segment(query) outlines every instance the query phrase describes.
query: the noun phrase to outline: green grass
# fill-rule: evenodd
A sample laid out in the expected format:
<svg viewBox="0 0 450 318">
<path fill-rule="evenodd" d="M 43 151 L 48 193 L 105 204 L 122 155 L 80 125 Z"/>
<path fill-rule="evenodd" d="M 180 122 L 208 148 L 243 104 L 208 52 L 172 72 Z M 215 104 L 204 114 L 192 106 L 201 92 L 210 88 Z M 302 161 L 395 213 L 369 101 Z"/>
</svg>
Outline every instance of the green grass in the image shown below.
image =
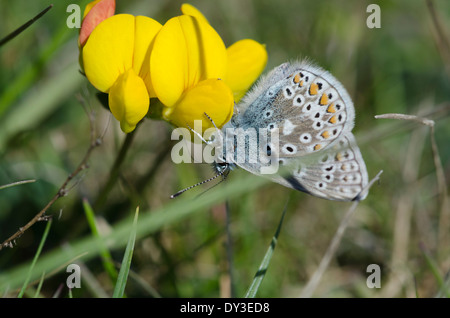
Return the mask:
<svg viewBox="0 0 450 318">
<path fill-rule="evenodd" d="M 208 165 L 192 164 L 175 165 L 170 159 L 171 127 L 164 122 L 147 119 L 138 128 L 112 183 L 108 180 L 125 138 L 117 123 L 95 98 L 95 91 L 78 71 L 77 31 L 66 28 L 68 0 L 57 2 L 47 14 L 0 49 L 0 241 L 5 240 L 35 216 L 53 197 L 68 176 L 82 160 L 91 142 L 91 115 L 94 135 L 102 138 L 102 144 L 93 150 L 85 168 L 67 186 L 67 194 L 55 202 L 46 214 L 52 216 L 52 222 L 38 222 L 13 243 L 13 248 L 0 249 L 0 294 L 4 297 L 110 297 L 114 295 L 130 297 L 267 297 L 299 297 L 316 271 L 351 203 L 334 202 L 318 199 L 286 188 L 240 170 L 233 171 L 225 182 L 204 193 L 212 184 L 198 187 L 171 201 L 170 194 L 210 177 L 213 173 Z M 444 201 L 450 178 L 450 63 L 445 43 L 441 43 L 426 1 L 343 1 L 236 0 L 218 1 L 197 0 L 192 3 L 203 12 L 228 46 L 241 38 L 252 38 L 265 44 L 270 56 L 266 72 L 285 61 L 308 57 L 331 72 L 347 89 L 355 104 L 356 117 L 354 132 L 372 179 L 382 169 L 381 179 L 373 185 L 366 200 L 360 202 L 314 292 L 311 297 L 448 297 L 448 276 L 450 260 L 450 217 Z M 4 37 L 49 5 L 44 1 L 0 1 L 0 38 Z M 181 1 L 118 1 L 117 12 L 147 15 L 163 23 L 180 12 Z M 399 113 L 424 116 L 435 121 L 434 134 L 443 172 L 436 168 L 430 129 L 417 123 L 373 117 L 385 113 Z M 445 0 L 434 0 L 439 24 L 447 38 L 450 33 L 450 3 Z M 65 286 L 67 266 L 73 262 L 82 266 L 82 288 L 69 290 Z M 382 271 L 381 289 L 369 289 L 366 284 L 368 264 L 379 264 Z M 372 2 L 381 6 L 381 29 L 368 29 L 366 8 Z M 138 205 L 140 210 L 133 239 L 130 234 L 134 220 L 130 214 Z M 269 260 L 270 267 L 263 276 L 254 276 L 259 267 L 266 268 Z M 285 210 L 283 225 L 280 232 L 280 213 Z M 276 237 L 276 251 L 270 244 Z M 83 108 L 77 95 L 86 102 Z M 21 180 L 35 181 L 24 184 Z"/>
<path fill-rule="evenodd" d="M 118 275 L 116 284 L 114 289 L 113 298 L 123 298 L 125 294 L 125 288 L 127 284 L 132 258 L 133 253 L 136 239 L 137 225 L 138 218 L 139 212 L 139 208 L 137 208 L 131 229 L 129 239 L 126 247 L 125 252 L 120 269 L 119 275 Z"/>
<path fill-rule="evenodd" d="M 31 278 L 33 275 L 33 271 L 36 263 L 41 253 L 46 240 L 51 227 L 52 221 L 53 220 L 48 220 L 50 221 L 47 221 L 46 227 L 35 255 L 29 267 L 29 270 L 26 276 L 25 275 L 25 280 L 19 293 L 17 297 L 22 298 L 26 290 Z M 38 290 L 40 289 L 39 287 Z"/>
</svg>

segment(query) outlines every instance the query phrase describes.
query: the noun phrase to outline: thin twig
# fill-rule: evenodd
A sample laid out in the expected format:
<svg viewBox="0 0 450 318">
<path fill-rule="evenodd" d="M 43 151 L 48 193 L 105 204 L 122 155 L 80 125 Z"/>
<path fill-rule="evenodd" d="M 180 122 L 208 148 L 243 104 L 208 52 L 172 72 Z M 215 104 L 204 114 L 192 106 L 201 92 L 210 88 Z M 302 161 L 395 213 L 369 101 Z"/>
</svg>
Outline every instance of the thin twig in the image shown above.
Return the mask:
<svg viewBox="0 0 450 318">
<path fill-rule="evenodd" d="M 53 4 L 52 4 L 46 8 L 33 18 L 11 33 L 2 39 L 0 41 L 0 47 L 8 42 L 17 36 L 30 26 L 36 21 L 40 18 L 53 7 Z"/>
<path fill-rule="evenodd" d="M 88 167 L 88 160 L 93 150 L 101 144 L 101 140 L 97 138 L 93 138 L 95 134 L 91 133 L 91 140 L 90 145 L 85 155 L 80 163 L 77 167 L 66 179 L 53 197 L 42 210 L 31 219 L 27 224 L 20 228 L 11 236 L 3 242 L 0 246 L 0 251 L 5 247 L 13 247 L 16 240 L 20 237 L 31 227 L 37 222 L 47 219 L 45 214 L 48 210 L 58 199 L 67 195 L 68 191 L 67 187 L 71 180 Z M 94 124 L 94 119 L 91 115 L 89 117 L 91 132 L 95 131 Z M 80 99 L 84 106 L 85 101 Z"/>
<path fill-rule="evenodd" d="M 311 297 L 318 285 L 333 256 L 334 256 L 340 243 L 344 233 L 349 224 L 350 220 L 354 213 L 360 201 L 355 201 L 346 213 L 339 226 L 327 250 L 318 267 L 302 292 L 300 297 L 305 298 Z M 380 176 L 383 171 L 381 170 L 369 183 L 361 192 L 367 192 L 373 184 L 378 180 Z"/>
</svg>

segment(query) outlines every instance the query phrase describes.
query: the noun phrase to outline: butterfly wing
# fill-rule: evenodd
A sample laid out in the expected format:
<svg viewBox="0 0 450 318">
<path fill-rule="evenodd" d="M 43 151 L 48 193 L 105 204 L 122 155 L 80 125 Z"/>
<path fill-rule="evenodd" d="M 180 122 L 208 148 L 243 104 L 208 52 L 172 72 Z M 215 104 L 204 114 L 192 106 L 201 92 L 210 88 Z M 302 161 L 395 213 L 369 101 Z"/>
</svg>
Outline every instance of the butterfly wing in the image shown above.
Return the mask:
<svg viewBox="0 0 450 318">
<path fill-rule="evenodd" d="M 347 201 L 356 199 L 363 200 L 367 194 L 361 192 L 368 183 L 368 179 L 367 170 L 363 158 L 352 133 L 348 132 L 343 135 L 335 144 L 326 151 L 322 151 L 318 157 L 312 162 L 302 163 L 301 160 L 293 163 L 293 173 L 284 178 L 289 187 L 309 193 L 318 197 L 335 200 Z M 273 180 L 279 182 L 281 180 Z"/>
<path fill-rule="evenodd" d="M 260 144 L 263 150 L 263 160 L 267 161 L 276 148 L 280 164 L 290 164 L 293 170 L 292 174 L 285 178 L 278 174 L 268 175 L 272 180 L 292 188 L 310 193 L 319 197 L 336 200 L 352 200 L 367 183 L 367 170 L 351 131 L 354 125 L 354 109 L 352 101 L 343 86 L 328 72 L 308 62 L 300 62 L 291 64 L 282 64 L 258 84 L 238 108 L 240 112 L 232 121 L 233 127 L 250 128 L 267 128 L 270 132 L 278 128 L 279 136 L 279 146 L 268 143 L 261 137 Z M 255 174 L 260 174 L 260 165 L 246 161 L 235 164 Z M 332 166 L 332 171 L 322 171 Z M 327 161 L 319 161 L 326 157 Z"/>
</svg>

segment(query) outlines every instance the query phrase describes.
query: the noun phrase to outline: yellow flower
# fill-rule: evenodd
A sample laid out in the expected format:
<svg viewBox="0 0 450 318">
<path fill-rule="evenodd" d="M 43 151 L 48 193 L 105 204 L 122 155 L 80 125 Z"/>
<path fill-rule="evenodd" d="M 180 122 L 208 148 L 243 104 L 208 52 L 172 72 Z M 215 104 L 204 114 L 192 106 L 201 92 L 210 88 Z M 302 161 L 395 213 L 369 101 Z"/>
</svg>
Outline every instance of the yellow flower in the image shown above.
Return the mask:
<svg viewBox="0 0 450 318">
<path fill-rule="evenodd" d="M 153 117 L 161 116 L 165 120 L 179 127 L 194 127 L 194 120 L 203 120 L 203 131 L 214 125 L 206 116 L 205 112 L 213 121 L 216 126 L 221 127 L 230 120 L 233 113 L 234 103 L 240 99 L 262 72 L 267 62 L 267 53 L 264 46 L 255 41 L 247 39 L 236 42 L 227 49 L 222 40 L 203 15 L 193 6 L 186 4 L 182 5 L 183 15 L 168 20 L 163 26 L 151 18 L 124 14 L 114 15 L 115 0 L 95 0 L 87 6 L 80 36 L 81 64 L 88 79 L 95 88 L 109 95 L 109 106 L 112 113 L 120 123 L 122 130 L 126 133 L 133 131 L 140 120 L 149 113 L 150 98 L 156 97 L 163 104 L 162 109 L 150 111 Z"/>
<path fill-rule="evenodd" d="M 214 126 L 204 114 L 208 114 L 217 126 L 221 127 L 230 120 L 233 113 L 234 102 L 239 100 L 262 72 L 267 62 L 267 53 L 264 46 L 252 40 L 240 40 L 227 49 L 219 35 L 210 25 L 207 20 L 197 9 L 185 3 L 182 7 L 183 15 L 170 19 L 161 29 L 155 39 L 150 59 L 151 79 L 155 93 L 164 106 L 162 113 L 164 119 L 180 127 L 193 126 L 194 120 L 203 120 L 203 130 Z"/>
<path fill-rule="evenodd" d="M 244 39 L 236 42 L 227 48 L 227 70 L 226 75 L 221 79 L 224 79 L 226 84 L 231 88 L 234 94 L 234 99 L 236 103 L 243 97 L 250 87 L 262 73 L 267 63 L 268 56 L 264 45 L 250 39 Z M 208 23 L 208 21 L 199 10 L 189 4 L 183 4 L 181 8 L 183 14 L 193 16 L 202 21 Z"/>
<path fill-rule="evenodd" d="M 83 64 L 85 73 L 88 79 L 94 87 L 103 92 L 109 94 L 109 105 L 112 113 L 120 123 L 122 130 L 127 133 L 133 131 L 138 123 L 148 112 L 150 97 L 155 97 L 150 75 L 149 59 L 153 41 L 161 26 L 158 22 L 148 17 L 119 14 L 106 19 L 96 26 L 90 35 L 82 51 Z"/>
</svg>

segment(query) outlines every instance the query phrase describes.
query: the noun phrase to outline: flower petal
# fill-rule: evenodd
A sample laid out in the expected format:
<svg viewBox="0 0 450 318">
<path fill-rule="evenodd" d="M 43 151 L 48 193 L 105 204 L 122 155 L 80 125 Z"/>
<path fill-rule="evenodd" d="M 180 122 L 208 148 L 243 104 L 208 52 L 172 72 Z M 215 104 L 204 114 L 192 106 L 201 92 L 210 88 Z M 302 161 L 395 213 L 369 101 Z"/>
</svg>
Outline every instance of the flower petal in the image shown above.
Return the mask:
<svg viewBox="0 0 450 318">
<path fill-rule="evenodd" d="M 149 105 L 149 98 L 144 81 L 137 75 L 133 69 L 131 69 L 119 76 L 117 80 L 111 88 L 109 94 L 109 106 L 111 111 L 114 116 L 120 123 L 121 128 L 126 134 L 134 130 L 138 122 L 145 116 L 148 111 Z"/>
<path fill-rule="evenodd" d="M 195 7 L 190 4 L 185 3 L 181 5 L 181 10 L 184 15 L 189 15 L 194 17 L 198 19 L 198 20 L 209 24 L 209 23 L 205 16 Z"/>
<path fill-rule="evenodd" d="M 163 26 L 158 22 L 150 18 L 143 16 L 136 16 L 135 33 L 135 38 L 133 62 L 133 67 L 135 71 L 144 81 L 148 90 L 150 97 L 156 97 L 151 80 L 150 71 L 150 54 L 152 50 L 155 37 L 161 28 Z"/>
<path fill-rule="evenodd" d="M 262 73 L 267 63 L 268 56 L 264 45 L 250 39 L 243 39 L 233 44 L 227 49 L 228 61 L 228 65 L 227 74 L 224 81 L 229 85 L 233 92 L 234 96 L 236 102 L 245 95 L 245 94 L 250 87 Z"/>
<path fill-rule="evenodd" d="M 79 41 L 79 46 L 82 47 L 84 46 L 88 38 L 97 25 L 101 22 L 109 17 L 113 16 L 115 12 L 115 0 L 95 0 L 86 5 L 86 6 L 82 23 L 80 30 Z"/>
<path fill-rule="evenodd" d="M 133 60 L 135 25 L 135 17 L 127 14 L 119 14 L 111 17 L 105 20 L 98 25 L 91 34 L 82 51 L 84 68 L 86 76 L 93 86 L 99 90 L 107 93 L 118 77 L 133 66 Z"/>
<path fill-rule="evenodd" d="M 170 19 L 161 29 L 156 37 L 150 59 L 151 78 L 156 95 L 165 106 L 173 106 L 181 96 L 185 90 L 197 84 L 199 81 L 210 78 L 220 78 L 225 76 L 227 59 L 225 47 L 222 40 L 215 30 L 208 24 L 191 16 L 185 15 Z"/>
<path fill-rule="evenodd" d="M 164 118 L 178 127 L 187 127 L 187 124 L 194 129 L 194 120 L 202 120 L 202 127 L 203 131 L 214 126 L 211 122 L 205 115 L 205 112 L 213 120 L 217 127 L 221 127 L 230 120 L 233 113 L 234 104 L 232 91 L 229 88 L 222 80 L 214 79 L 208 79 L 198 83 L 197 85 L 187 90 L 178 103 L 173 107 L 166 107 L 163 111 Z"/>
</svg>

